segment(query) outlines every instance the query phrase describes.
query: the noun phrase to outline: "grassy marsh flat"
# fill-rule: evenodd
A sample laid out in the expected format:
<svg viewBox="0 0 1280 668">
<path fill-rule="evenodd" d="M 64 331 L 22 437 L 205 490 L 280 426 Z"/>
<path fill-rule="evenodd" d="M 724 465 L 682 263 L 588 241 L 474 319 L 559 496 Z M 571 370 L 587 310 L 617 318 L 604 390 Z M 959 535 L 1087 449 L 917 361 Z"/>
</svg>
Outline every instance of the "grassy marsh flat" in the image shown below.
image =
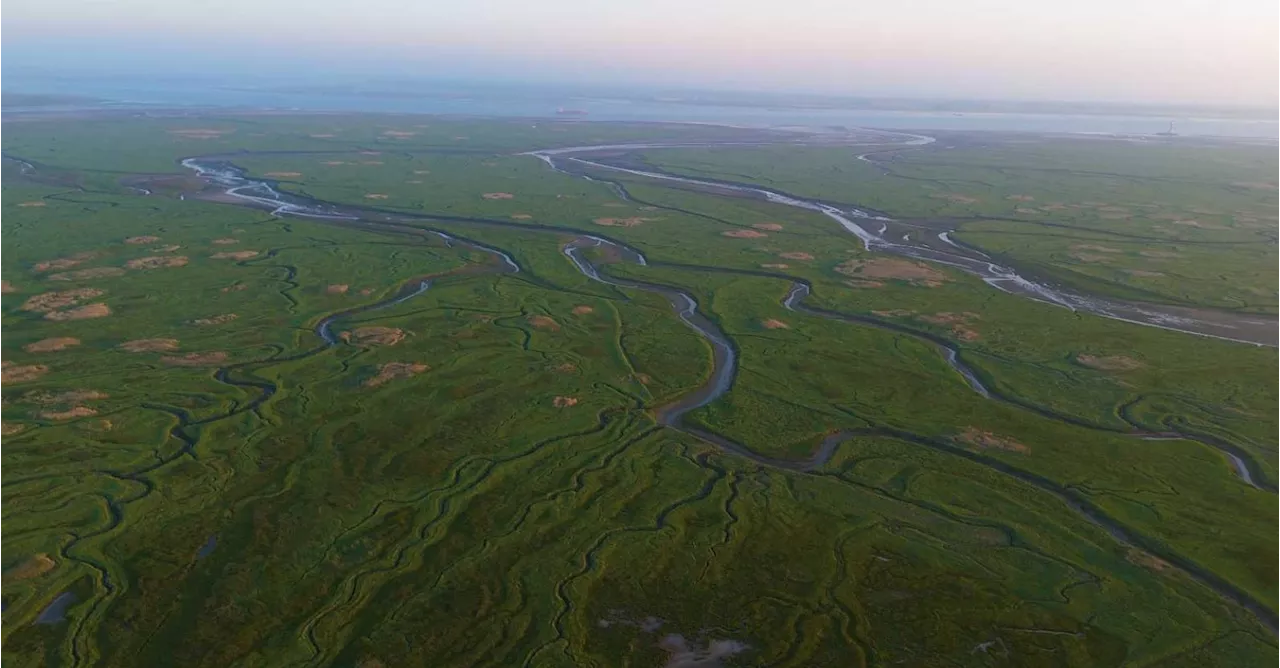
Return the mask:
<svg viewBox="0 0 1280 668">
<path fill-rule="evenodd" d="M 698 126 L 459 120 L 424 116 L 247 116 L 6 122 L 3 193 L 4 659 L 16 665 L 661 666 L 690 651 L 725 665 L 1261 666 L 1276 656 L 1276 350 L 1121 322 L 1002 293 L 957 268 L 873 251 L 821 213 L 623 174 L 556 172 L 529 150 L 621 143 L 778 142 L 776 146 L 623 150 L 613 159 L 866 207 L 905 220 L 944 221 L 960 240 L 1088 292 L 1275 318 L 1274 155 L 1239 146 L 1133 146 L 1093 141 L 944 138 L 927 148 L 796 145 L 789 134 Z M 251 180 L 335 214 L 326 220 L 249 205 L 179 163 L 194 156 L 235 164 Z M 705 388 L 725 359 L 655 286 L 686 294 L 735 352 L 729 389 L 670 425 L 661 410 Z M 580 256 L 613 285 L 590 277 L 565 250 L 588 237 Z M 1200 222 L 1177 226 L 1134 203 Z M 798 284 L 807 290 L 798 309 L 787 302 Z"/>
</svg>

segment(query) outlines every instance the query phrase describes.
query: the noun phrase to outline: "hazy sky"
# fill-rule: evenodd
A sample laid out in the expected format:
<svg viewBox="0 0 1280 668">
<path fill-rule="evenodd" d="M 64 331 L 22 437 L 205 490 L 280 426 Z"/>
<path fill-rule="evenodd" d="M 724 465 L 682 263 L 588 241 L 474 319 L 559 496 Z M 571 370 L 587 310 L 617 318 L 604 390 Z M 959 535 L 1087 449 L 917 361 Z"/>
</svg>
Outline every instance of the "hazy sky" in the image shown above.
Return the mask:
<svg viewBox="0 0 1280 668">
<path fill-rule="evenodd" d="M 178 74 L 228 70 L 318 76 L 326 73 L 493 79 L 511 81 L 634 84 L 755 90 L 800 90 L 833 94 L 1277 105 L 1277 28 L 1280 18 L 1277 0 L 835 0 L 327 0 L 8 0 L 3 23 L 4 74 L 44 69 Z"/>
</svg>

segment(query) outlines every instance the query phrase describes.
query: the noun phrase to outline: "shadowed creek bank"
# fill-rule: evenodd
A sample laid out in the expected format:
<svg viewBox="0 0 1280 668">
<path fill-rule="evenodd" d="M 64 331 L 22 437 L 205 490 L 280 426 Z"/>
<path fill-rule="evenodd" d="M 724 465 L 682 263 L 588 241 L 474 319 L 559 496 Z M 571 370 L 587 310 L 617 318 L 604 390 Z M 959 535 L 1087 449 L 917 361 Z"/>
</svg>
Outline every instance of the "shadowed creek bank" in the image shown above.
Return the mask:
<svg viewBox="0 0 1280 668">
<path fill-rule="evenodd" d="M 206 199 L 269 209 L 275 215 L 293 215 L 384 231 L 439 235 L 449 243 L 460 243 L 494 255 L 503 261 L 496 270 L 517 273 L 521 269 L 507 253 L 420 225 L 431 220 L 499 226 L 529 232 L 550 232 L 573 235 L 573 239 L 562 247 L 563 253 L 585 277 L 616 287 L 654 292 L 666 298 L 681 321 L 709 342 L 713 352 L 713 370 L 706 382 L 691 393 L 654 411 L 657 422 L 709 443 L 728 453 L 764 466 L 819 475 L 842 443 L 857 436 L 877 436 L 897 439 L 964 458 L 1049 493 L 1125 546 L 1152 554 L 1181 569 L 1203 585 L 1246 609 L 1275 633 L 1277 621 L 1273 611 L 1234 584 L 1112 518 L 1078 492 L 1042 476 L 939 438 L 927 437 L 891 427 L 844 430 L 827 435 L 808 459 L 784 460 L 764 456 L 725 437 L 684 423 L 683 416 L 716 400 L 730 389 L 737 370 L 737 351 L 731 340 L 711 319 L 699 312 L 695 298 L 673 287 L 609 277 L 585 257 L 583 249 L 610 246 L 623 260 L 642 265 L 649 264 L 641 252 L 623 243 L 565 227 L 521 224 L 487 219 L 394 213 L 374 208 L 332 203 L 277 192 L 268 182 L 248 178 L 243 170 L 219 157 L 186 159 L 181 163 L 221 189 L 216 195 L 201 195 Z M 986 397 L 1028 406 L 1004 397 L 994 397 L 975 372 L 959 359 L 956 349 L 942 340 L 909 329 L 807 307 L 801 303 L 810 286 L 793 278 L 794 284 L 782 302 L 787 308 L 812 315 L 887 328 L 928 340 L 944 351 L 944 357 L 974 391 Z M 428 282 L 416 279 L 405 284 L 393 298 L 325 317 L 314 328 L 326 345 L 301 354 L 312 355 L 336 343 L 330 329 L 333 322 L 354 314 L 400 303 L 426 291 Z M 1259 488 L 1244 460 L 1228 451 L 1242 480 Z M 1138 438 L 1171 437 L 1190 438 L 1181 434 L 1131 433 Z M 1033 409 L 1054 420 L 1063 417 Z M 225 383 L 240 384 L 220 373 Z"/>
</svg>

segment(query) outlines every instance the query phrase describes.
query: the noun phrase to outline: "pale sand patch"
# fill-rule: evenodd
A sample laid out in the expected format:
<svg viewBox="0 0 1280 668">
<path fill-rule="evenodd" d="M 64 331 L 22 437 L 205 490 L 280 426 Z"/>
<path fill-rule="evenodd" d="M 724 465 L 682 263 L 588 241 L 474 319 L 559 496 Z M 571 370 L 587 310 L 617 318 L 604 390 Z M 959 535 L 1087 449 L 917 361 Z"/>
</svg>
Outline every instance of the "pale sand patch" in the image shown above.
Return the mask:
<svg viewBox="0 0 1280 668">
<path fill-rule="evenodd" d="M 917 316 L 918 320 L 939 326 L 949 326 L 953 335 L 964 341 L 973 341 L 980 338 L 980 334 L 971 327 L 970 321 L 978 319 L 978 314 L 971 312 L 954 313 L 950 312 L 940 312 L 935 314 Z"/>
<path fill-rule="evenodd" d="M 349 284 L 332 284 L 327 286 L 326 291 L 329 294 L 344 294 L 348 292 L 349 288 Z"/>
<path fill-rule="evenodd" d="M 889 258 L 876 258 L 867 260 L 851 259 L 837 266 L 835 270 L 839 273 L 864 281 L 878 283 L 883 279 L 892 279 L 901 280 L 915 286 L 938 287 L 948 280 L 946 274 L 923 263 L 908 260 Z"/>
<path fill-rule="evenodd" d="M 172 244 L 170 245 L 158 246 L 151 249 L 154 252 L 173 252 L 181 248 L 181 245 Z"/>
<path fill-rule="evenodd" d="M 1109 262 L 1114 259 L 1111 257 L 1087 253 L 1070 253 L 1070 256 L 1082 262 L 1090 263 Z"/>
<path fill-rule="evenodd" d="M 747 230 L 734 230 L 722 232 L 721 235 L 726 237 L 735 238 L 763 238 L 768 236 L 767 234 L 754 230 Z"/>
<path fill-rule="evenodd" d="M 1119 253 L 1124 252 L 1120 249 L 1103 246 L 1090 244 L 1076 244 L 1071 246 L 1071 249 L 1076 250 L 1089 250 L 1107 253 Z"/>
<path fill-rule="evenodd" d="M 510 217 L 516 220 L 529 220 L 534 218 L 534 216 L 527 214 L 514 214 Z"/>
<path fill-rule="evenodd" d="M 217 245 L 232 245 L 240 243 L 239 239 L 233 238 L 218 238 L 220 239 L 215 239 L 210 243 Z"/>
<path fill-rule="evenodd" d="M 72 390 L 61 392 L 50 392 L 46 391 L 29 393 L 23 396 L 23 400 L 42 405 L 71 404 L 77 404 L 87 401 L 99 400 L 109 398 L 108 394 L 95 390 Z"/>
<path fill-rule="evenodd" d="M 767 329 L 789 329 L 789 325 L 782 321 L 775 319 L 767 319 L 761 322 L 761 325 Z"/>
<path fill-rule="evenodd" d="M 404 182 L 407 184 L 411 184 L 416 185 L 424 183 L 422 180 L 408 180 Z"/>
<path fill-rule="evenodd" d="M 92 416 L 97 415 L 97 411 L 91 408 L 83 406 L 76 406 L 64 411 L 50 411 L 41 413 L 40 417 L 51 420 L 62 421 Z"/>
<path fill-rule="evenodd" d="M 429 365 L 420 363 L 398 362 L 392 362 L 380 365 L 378 374 L 364 383 L 365 387 L 377 387 L 395 379 L 407 378 L 431 370 Z"/>
<path fill-rule="evenodd" d="M 773 269 L 789 269 L 789 264 L 772 263 L 760 264 L 760 268 Z"/>
<path fill-rule="evenodd" d="M 17 206 L 26 208 L 35 207 L 43 207 L 47 206 L 47 203 L 43 201 L 25 201 L 27 202 L 22 202 Z"/>
<path fill-rule="evenodd" d="M 317 134 L 310 134 L 309 137 L 314 138 L 333 138 L 337 135 L 330 133 L 319 133 Z"/>
<path fill-rule="evenodd" d="M 1019 207 L 1014 208 L 1014 213 L 1038 215 L 1042 212 L 1038 210 L 1033 208 Z"/>
<path fill-rule="evenodd" d="M 245 251 L 223 252 L 216 253 L 210 256 L 213 259 L 225 259 L 244 260 L 252 258 L 260 254 L 259 251 L 251 250 L 243 250 Z"/>
<path fill-rule="evenodd" d="M 414 175 L 427 175 L 431 174 L 431 170 L 413 170 Z"/>
<path fill-rule="evenodd" d="M 80 301 L 101 296 L 106 292 L 99 288 L 86 288 L 48 292 L 30 297 L 20 308 L 25 311 L 31 311 L 47 313 L 78 304 Z"/>
<path fill-rule="evenodd" d="M 47 373 L 49 369 L 46 365 L 13 365 L 10 361 L 0 361 L 0 382 L 8 383 L 11 382 L 25 382 L 37 379 Z"/>
<path fill-rule="evenodd" d="M 49 275 L 47 279 L 57 281 L 69 281 L 116 277 L 121 276 L 127 273 L 124 269 L 117 267 L 99 267 L 73 271 L 69 272 L 62 272 Z"/>
<path fill-rule="evenodd" d="M 224 324 L 238 319 L 238 314 L 232 313 L 227 313 L 214 316 L 208 318 L 194 319 L 191 323 L 198 326 L 208 326 Z"/>
<path fill-rule="evenodd" d="M 558 408 L 570 407 L 575 405 L 579 402 L 578 398 L 566 396 L 556 396 L 553 400 L 553 405 Z"/>
<path fill-rule="evenodd" d="M 154 352 L 169 352 L 177 350 L 179 343 L 178 339 L 166 338 L 152 338 L 127 341 L 119 344 L 119 348 L 127 352 L 133 353 Z"/>
<path fill-rule="evenodd" d="M 844 282 L 846 286 L 857 289 L 874 288 L 880 288 L 885 287 L 885 283 L 881 281 L 858 279 L 852 279 Z"/>
<path fill-rule="evenodd" d="M 1128 371 L 1140 368 L 1144 365 L 1138 360 L 1125 356 L 1096 356 L 1085 354 L 1078 354 L 1075 358 L 1076 362 L 1087 367 L 1100 370 L 1117 371 Z"/>
<path fill-rule="evenodd" d="M 783 225 L 776 223 L 771 223 L 767 222 L 765 223 L 757 223 L 752 225 L 752 227 L 759 230 L 772 231 L 780 231 L 783 229 Z"/>
<path fill-rule="evenodd" d="M 389 199 L 389 195 L 385 194 L 377 193 L 369 193 L 364 195 L 365 199 L 380 200 L 384 200 Z"/>
<path fill-rule="evenodd" d="M 1029 448 L 1025 445 L 1007 437 L 998 436 L 990 431 L 986 431 L 970 426 L 954 438 L 982 449 L 996 449 L 1017 452 L 1028 452 Z"/>
<path fill-rule="evenodd" d="M 319 164 L 330 166 L 335 166 L 347 164 L 343 161 L 335 160 L 330 160 L 328 161 L 323 161 Z"/>
<path fill-rule="evenodd" d="M 29 353 L 36 353 L 60 351 L 71 347 L 80 345 L 81 341 L 77 338 L 71 337 L 55 337 L 45 339 L 25 345 L 22 349 Z"/>
<path fill-rule="evenodd" d="M 224 135 L 234 133 L 235 129 L 229 129 L 225 130 L 205 128 L 193 128 L 191 129 L 180 129 L 168 130 L 169 134 L 186 139 L 209 139 L 218 138 Z"/>
<path fill-rule="evenodd" d="M 1143 250 L 1138 253 L 1145 257 L 1167 259 L 1180 257 L 1179 253 L 1170 251 L 1148 250 Z"/>
<path fill-rule="evenodd" d="M 779 256 L 787 259 L 807 261 L 815 259 L 813 255 L 806 252 L 793 251 L 791 252 L 785 252 L 780 254 Z"/>
<path fill-rule="evenodd" d="M 591 306 L 583 305 L 573 307 L 572 312 L 575 315 L 581 315 L 590 314 L 594 312 L 594 310 Z"/>
<path fill-rule="evenodd" d="M 33 271 L 40 272 L 51 270 L 55 270 L 68 269 L 83 263 L 95 255 L 91 252 L 82 252 L 68 257 L 45 261 L 36 263 L 33 267 Z"/>
<path fill-rule="evenodd" d="M 364 150 L 359 152 L 360 155 L 373 156 L 377 156 L 383 154 L 379 151 Z"/>
<path fill-rule="evenodd" d="M 878 310 L 872 311 L 872 314 L 881 317 L 904 317 L 914 315 L 914 311 L 906 309 L 890 309 L 888 310 Z"/>
<path fill-rule="evenodd" d="M 5 280 L 0 280 L 0 294 L 9 294 L 13 293 L 17 291 L 16 287 L 12 285 L 9 281 Z"/>
<path fill-rule="evenodd" d="M 15 435 L 26 430 L 26 425 L 20 424 L 0 422 L 0 435 L 6 436 Z M 5 577 L 10 577 L 6 575 Z"/>
<path fill-rule="evenodd" d="M 277 172 L 269 172 L 265 173 L 265 176 L 279 178 L 290 178 L 303 176 L 303 174 L 299 172 L 285 171 L 281 171 Z"/>
<path fill-rule="evenodd" d="M 506 200 L 513 199 L 514 195 L 510 193 L 500 192 L 482 193 L 482 198 L 489 200 Z"/>
<path fill-rule="evenodd" d="M 1010 195 L 1005 198 L 1006 200 L 1022 202 L 1028 202 L 1035 201 L 1034 197 L 1027 195 L 1022 195 L 1017 194 L 1013 195 Z"/>
<path fill-rule="evenodd" d="M 161 358 L 161 362 L 172 366 L 191 367 L 207 366 L 219 364 L 229 358 L 229 354 L 222 351 L 211 351 L 200 353 L 195 352 L 180 356 L 166 356 Z"/>
<path fill-rule="evenodd" d="M 161 268 L 170 268 L 186 266 L 189 262 L 189 258 L 185 256 L 150 256 L 127 261 L 124 266 L 129 269 L 145 270 Z"/>
<path fill-rule="evenodd" d="M 98 303 L 78 307 L 63 311 L 50 312 L 45 314 L 45 319 L 56 321 L 65 321 L 97 318 L 109 316 L 112 312 L 106 304 Z"/>
<path fill-rule="evenodd" d="M 939 199 L 943 199 L 953 203 L 970 204 L 979 202 L 979 199 L 969 196 L 957 193 L 942 193 L 938 194 L 933 194 L 929 195 L 930 198 Z"/>
<path fill-rule="evenodd" d="M 3 574 L 5 581 L 19 582 L 41 576 L 53 570 L 56 566 L 56 562 L 46 554 L 40 553 L 32 556 Z M 6 436 L 8 433 L 6 425 Z"/>
<path fill-rule="evenodd" d="M 529 322 L 536 328 L 545 330 L 556 331 L 560 331 L 560 325 L 553 319 L 547 316 L 539 315 L 533 315 L 528 318 Z"/>
<path fill-rule="evenodd" d="M 648 222 L 659 220 L 656 218 L 630 217 L 628 218 L 597 218 L 592 221 L 595 225 L 617 227 L 633 227 Z"/>
<path fill-rule="evenodd" d="M 635 379 L 642 384 L 645 385 L 651 384 L 653 382 L 651 377 L 648 374 L 642 373 L 635 374 Z"/>
<path fill-rule="evenodd" d="M 161 240 L 159 236 L 143 235 L 141 236 L 135 236 L 124 239 L 123 242 L 127 244 L 138 245 L 157 242 Z"/>
<path fill-rule="evenodd" d="M 1166 275 L 1161 272 L 1137 269 L 1128 269 L 1124 272 L 1135 277 L 1161 277 Z"/>
<path fill-rule="evenodd" d="M 374 291 L 373 288 L 365 288 L 360 290 L 360 294 L 363 296 L 367 296 L 371 295 Z"/>
<path fill-rule="evenodd" d="M 554 367 L 553 366 L 553 370 L 560 373 L 573 373 L 577 371 L 577 366 L 572 363 L 563 363 Z"/>
<path fill-rule="evenodd" d="M 1170 563 L 1160 558 L 1135 548 L 1130 548 L 1127 552 L 1127 558 L 1130 562 L 1157 572 L 1163 572 L 1171 570 L 1174 568 Z"/>
<path fill-rule="evenodd" d="M 406 334 L 403 330 L 396 328 L 378 326 L 360 327 L 350 331 L 341 332 L 340 338 L 345 342 L 354 345 L 371 345 L 388 346 L 397 344 L 405 338 Z"/>
</svg>

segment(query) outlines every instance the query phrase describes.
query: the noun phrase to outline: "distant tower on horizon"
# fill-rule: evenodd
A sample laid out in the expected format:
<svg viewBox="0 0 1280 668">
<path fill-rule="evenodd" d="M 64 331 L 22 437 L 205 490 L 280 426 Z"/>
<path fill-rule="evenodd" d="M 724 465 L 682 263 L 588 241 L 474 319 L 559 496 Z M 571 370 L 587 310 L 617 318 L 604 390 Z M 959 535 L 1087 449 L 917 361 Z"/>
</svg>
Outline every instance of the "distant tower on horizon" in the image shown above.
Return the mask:
<svg viewBox="0 0 1280 668">
<path fill-rule="evenodd" d="M 1157 133 L 1157 136 L 1178 136 L 1174 130 L 1174 121 L 1171 120 L 1169 123 L 1169 127 L 1167 131 L 1163 132 Z"/>
</svg>

